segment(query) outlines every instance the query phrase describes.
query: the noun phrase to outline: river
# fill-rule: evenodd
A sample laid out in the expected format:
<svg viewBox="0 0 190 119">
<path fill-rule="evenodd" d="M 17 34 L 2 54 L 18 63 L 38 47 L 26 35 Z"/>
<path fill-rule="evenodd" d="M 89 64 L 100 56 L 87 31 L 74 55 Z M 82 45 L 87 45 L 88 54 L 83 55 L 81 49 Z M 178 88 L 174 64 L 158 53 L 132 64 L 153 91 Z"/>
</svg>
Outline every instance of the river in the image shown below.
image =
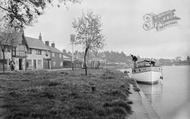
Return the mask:
<svg viewBox="0 0 190 119">
<path fill-rule="evenodd" d="M 188 105 L 190 101 L 189 100 L 190 79 L 190 66 L 166 66 L 164 67 L 163 68 L 163 78 L 164 76 L 163 82 L 155 85 L 147 85 L 139 84 L 140 87 L 155 110 L 161 118 L 162 119 L 177 119 L 177 117 L 179 113 L 182 109 Z M 183 119 L 190 118 L 190 117 L 185 117 L 182 112 L 181 115 L 180 119 L 183 118 Z"/>
</svg>

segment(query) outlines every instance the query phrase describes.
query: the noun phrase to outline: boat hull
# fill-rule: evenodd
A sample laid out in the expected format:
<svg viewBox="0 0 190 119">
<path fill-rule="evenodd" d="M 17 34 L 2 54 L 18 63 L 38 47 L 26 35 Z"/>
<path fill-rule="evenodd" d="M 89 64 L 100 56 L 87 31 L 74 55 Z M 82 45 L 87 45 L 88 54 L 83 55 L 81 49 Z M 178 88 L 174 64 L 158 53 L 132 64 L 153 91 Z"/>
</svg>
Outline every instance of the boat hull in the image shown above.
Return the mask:
<svg viewBox="0 0 190 119">
<path fill-rule="evenodd" d="M 160 78 L 162 77 L 162 73 L 158 71 L 148 71 L 144 72 L 139 72 L 135 73 L 133 72 L 131 77 L 135 79 L 138 83 L 151 84 L 157 84 L 161 79 Z"/>
</svg>

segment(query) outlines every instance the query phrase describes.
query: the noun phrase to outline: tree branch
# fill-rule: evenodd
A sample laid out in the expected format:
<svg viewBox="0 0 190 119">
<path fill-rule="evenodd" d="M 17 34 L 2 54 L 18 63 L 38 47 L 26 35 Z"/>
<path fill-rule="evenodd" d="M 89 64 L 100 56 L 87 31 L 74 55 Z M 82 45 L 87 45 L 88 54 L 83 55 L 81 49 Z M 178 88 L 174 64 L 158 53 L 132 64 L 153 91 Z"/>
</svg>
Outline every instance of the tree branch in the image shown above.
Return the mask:
<svg viewBox="0 0 190 119">
<path fill-rule="evenodd" d="M 0 8 L 6 11 L 10 12 L 10 10 L 5 8 L 0 5 Z"/>
</svg>

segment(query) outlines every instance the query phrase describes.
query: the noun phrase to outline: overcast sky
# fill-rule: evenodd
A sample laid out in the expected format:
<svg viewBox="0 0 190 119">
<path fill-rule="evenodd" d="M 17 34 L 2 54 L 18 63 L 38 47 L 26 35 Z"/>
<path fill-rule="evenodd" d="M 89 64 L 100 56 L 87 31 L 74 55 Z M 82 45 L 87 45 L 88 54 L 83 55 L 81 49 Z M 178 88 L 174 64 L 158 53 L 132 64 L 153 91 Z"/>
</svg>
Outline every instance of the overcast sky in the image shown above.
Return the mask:
<svg viewBox="0 0 190 119">
<path fill-rule="evenodd" d="M 25 31 L 26 35 L 31 37 L 38 38 L 40 32 L 41 32 L 44 40 L 48 40 L 55 43 L 56 47 L 62 51 L 62 49 L 71 50 L 70 40 L 70 34 L 73 33 L 72 23 L 73 19 L 79 17 L 84 12 L 88 10 L 92 10 L 96 14 L 100 15 L 102 17 L 103 31 L 104 36 L 105 34 L 106 40 L 104 50 L 122 51 L 128 54 L 133 53 L 131 54 L 139 55 L 143 57 L 168 58 L 173 58 L 177 56 L 183 56 L 190 55 L 190 4 L 190 0 L 83 0 L 82 4 L 77 4 L 70 6 L 67 8 L 63 6 L 60 8 L 55 7 L 53 8 L 48 8 L 44 14 L 44 15 L 39 17 L 38 22 L 31 27 L 27 27 Z M 142 27 L 143 23 L 143 16 L 148 13 L 153 13 L 158 14 L 165 11 L 175 9 L 176 9 L 176 15 L 182 19 L 179 20 L 177 25 L 169 27 L 161 31 L 157 31 L 153 29 L 149 31 L 145 31 Z"/>
</svg>

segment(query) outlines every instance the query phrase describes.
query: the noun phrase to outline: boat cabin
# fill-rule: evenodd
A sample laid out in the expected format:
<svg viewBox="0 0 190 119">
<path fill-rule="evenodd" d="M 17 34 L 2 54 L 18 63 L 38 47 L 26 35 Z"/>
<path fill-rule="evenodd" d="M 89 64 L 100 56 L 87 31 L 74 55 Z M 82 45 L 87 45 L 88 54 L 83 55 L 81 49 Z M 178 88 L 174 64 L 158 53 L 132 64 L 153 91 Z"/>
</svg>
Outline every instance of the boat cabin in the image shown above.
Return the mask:
<svg viewBox="0 0 190 119">
<path fill-rule="evenodd" d="M 155 66 L 156 61 L 155 63 L 155 61 L 148 60 L 145 60 L 137 62 L 136 67 L 137 68 L 146 67 L 150 67 Z"/>
<path fill-rule="evenodd" d="M 163 79 L 162 68 L 163 67 L 158 66 L 154 61 L 148 60 L 144 60 L 142 61 L 136 62 L 134 68 L 133 68 L 131 77 L 134 79 L 139 83 L 150 84 L 155 84 L 159 82 L 161 78 L 162 79 Z"/>
<path fill-rule="evenodd" d="M 148 60 L 145 60 L 137 62 L 133 70 L 133 72 L 139 72 L 154 71 L 159 71 L 162 69 L 158 66 L 156 66 L 156 62 L 154 61 Z"/>
</svg>

